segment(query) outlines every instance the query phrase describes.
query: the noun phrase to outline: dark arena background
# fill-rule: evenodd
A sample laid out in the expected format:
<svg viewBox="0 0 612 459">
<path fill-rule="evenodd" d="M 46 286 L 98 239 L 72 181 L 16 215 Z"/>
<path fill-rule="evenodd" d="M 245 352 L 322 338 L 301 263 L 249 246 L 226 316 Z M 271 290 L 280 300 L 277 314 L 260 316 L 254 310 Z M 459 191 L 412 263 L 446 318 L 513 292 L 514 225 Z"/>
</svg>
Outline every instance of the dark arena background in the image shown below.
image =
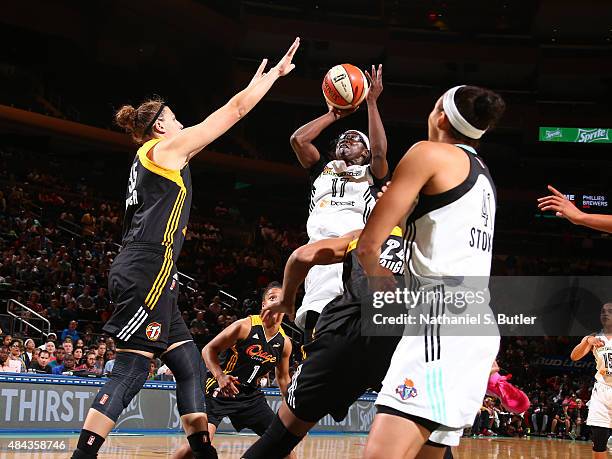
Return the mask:
<svg viewBox="0 0 612 459">
<path fill-rule="evenodd" d="M 91 404 L 114 359 L 115 341 L 101 330 L 115 309 L 108 292 L 108 272 L 121 247 L 126 186 L 137 147 L 112 121 L 118 108 L 160 94 L 184 126 L 196 125 L 247 85 L 263 57 L 274 66 L 297 35 L 301 40 L 292 73 L 280 79 L 248 115 L 189 162 L 194 186 L 191 214 L 177 268 L 180 272 L 178 306 L 199 350 L 235 321 L 260 311 L 262 289 L 273 281 L 282 281 L 284 265 L 292 251 L 309 241 L 306 232 L 310 193 L 309 174 L 301 168 L 288 140 L 296 128 L 328 111 L 320 87 L 328 68 L 347 62 L 365 70 L 382 63 L 384 88 L 378 103 L 388 142 L 387 155 L 391 171 L 414 142 L 427 139 L 427 119 L 437 99 L 449 88 L 462 83 L 490 88 L 503 96 L 508 109 L 496 129 L 484 138 L 478 152 L 485 159 L 498 190 L 492 269 L 493 276 L 592 276 L 610 284 L 612 273 L 612 239 L 607 232 L 578 225 L 539 209 L 537 198 L 550 194 L 546 185 L 553 185 L 585 213 L 612 214 L 612 3 L 604 0 L 377 0 L 291 1 L 238 0 L 26 1 L 3 4 L 0 20 L 0 330 L 5 348 L 0 375 L 0 457 L 69 457 Z M 495 397 L 489 397 L 453 452 L 455 458 L 589 458 L 592 454 L 591 430 L 585 423 L 596 371 L 593 356 L 572 362 L 569 354 L 584 336 L 516 336 L 503 336 L 497 361 L 502 373 L 532 401 L 526 413 L 512 414 Z M 102 458 L 169 457 L 186 442 L 179 420 L 172 373 L 153 358 L 146 387 L 127 407 L 98 455 Z M 362 458 L 377 394 L 367 391 L 340 424 L 326 416 L 295 450 L 298 458 Z M 220 458 L 238 458 L 258 437 L 243 430 L 239 435 L 225 419 L 213 441 Z M 327 128 L 316 141 L 325 150 L 347 128 L 368 132 L 368 114 L 365 101 L 357 112 Z M 75 369 L 40 375 L 33 367 L 37 347 L 50 351 L 51 367 L 58 367 L 69 353 L 75 356 Z M 282 326 L 293 343 L 292 374 L 301 360 L 302 331 L 286 317 Z M 271 373 L 261 386 L 274 411 L 282 403 L 277 383 Z M 95 362 L 87 364 L 87 352 L 93 351 Z"/>
</svg>

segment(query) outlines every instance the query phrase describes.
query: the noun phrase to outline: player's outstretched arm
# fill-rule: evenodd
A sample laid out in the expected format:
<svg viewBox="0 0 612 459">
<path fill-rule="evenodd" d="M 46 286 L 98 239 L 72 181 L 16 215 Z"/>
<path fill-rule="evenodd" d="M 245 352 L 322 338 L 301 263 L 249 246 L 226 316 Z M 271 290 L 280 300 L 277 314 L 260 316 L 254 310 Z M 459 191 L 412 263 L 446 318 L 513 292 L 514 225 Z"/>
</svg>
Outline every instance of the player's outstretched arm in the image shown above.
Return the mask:
<svg viewBox="0 0 612 459">
<path fill-rule="evenodd" d="M 292 352 L 292 346 L 291 341 L 287 336 L 285 338 L 282 357 L 276 367 L 275 372 L 276 379 L 278 383 L 280 391 L 285 399 L 287 398 L 287 391 L 291 378 L 289 374 L 290 361 L 290 357 Z"/>
<path fill-rule="evenodd" d="M 386 135 L 379 111 L 377 101 L 383 89 L 382 78 L 382 63 L 377 68 L 372 64 L 371 73 L 365 71 L 366 75 L 370 83 L 370 88 L 366 99 L 368 111 L 368 131 L 372 158 L 370 167 L 373 174 L 377 179 L 384 179 L 387 175 L 389 170 L 386 156 L 387 154 L 387 140 Z"/>
<path fill-rule="evenodd" d="M 289 74 L 295 67 L 292 61 L 294 55 L 299 46 L 300 40 L 298 36 L 280 61 L 269 72 L 263 73 L 268 59 L 263 60 L 249 85 L 230 99 L 228 103 L 210 115 L 202 122 L 191 127 L 183 129 L 179 134 L 165 142 L 160 143 L 156 149 L 160 157 L 174 159 L 179 166 L 173 169 L 178 169 L 196 154 L 227 131 L 250 111 L 262 99 L 279 77 Z M 164 159 L 165 164 L 172 159 Z"/>
<path fill-rule="evenodd" d="M 303 168 L 308 169 L 315 165 L 320 159 L 320 152 L 312 142 L 320 135 L 322 131 L 338 120 L 354 112 L 357 109 L 349 110 L 338 110 L 328 104 L 328 112 L 325 114 L 307 123 L 296 130 L 290 137 L 290 144 L 298 159 Z"/>
<path fill-rule="evenodd" d="M 359 239 L 357 247 L 357 254 L 361 265 L 368 276 L 389 276 L 390 272 L 379 265 L 380 248 L 392 230 L 411 209 L 421 189 L 430 179 L 441 165 L 432 142 L 425 142 L 416 143 L 404 156 L 398 165 L 386 192 L 380 198 L 372 212 Z"/>
<path fill-rule="evenodd" d="M 207 368 L 218 382 L 221 392 L 226 396 L 232 396 L 239 392 L 236 386 L 239 382 L 237 378 L 228 375 L 224 373 L 221 367 L 218 354 L 230 348 L 239 341 L 247 338 L 250 331 L 251 323 L 249 318 L 245 318 L 237 321 L 230 325 L 209 342 L 202 350 L 202 356 Z"/>
<path fill-rule="evenodd" d="M 592 351 L 593 348 L 598 348 L 604 345 L 603 341 L 593 335 L 589 335 L 584 337 L 578 345 L 571 351 L 570 357 L 572 361 L 576 361 L 581 359 L 585 356 Z"/>
<path fill-rule="evenodd" d="M 612 215 L 588 214 L 581 211 L 559 191 L 550 185 L 547 187 L 553 194 L 538 199 L 538 206 L 542 211 L 546 211 L 550 210 L 555 212 L 556 216 L 568 219 L 571 223 L 610 233 L 612 233 Z"/>
<path fill-rule="evenodd" d="M 282 291 L 278 299 L 262 309 L 262 318 L 267 318 L 268 314 L 281 313 L 285 313 L 291 316 L 295 313 L 295 304 L 298 288 L 304 281 L 310 269 L 316 265 L 324 265 L 337 263 L 343 260 L 348 245 L 351 241 L 359 236 L 361 230 L 355 230 L 337 238 L 326 239 L 302 246 L 295 250 L 290 256 L 285 266 Z"/>
</svg>

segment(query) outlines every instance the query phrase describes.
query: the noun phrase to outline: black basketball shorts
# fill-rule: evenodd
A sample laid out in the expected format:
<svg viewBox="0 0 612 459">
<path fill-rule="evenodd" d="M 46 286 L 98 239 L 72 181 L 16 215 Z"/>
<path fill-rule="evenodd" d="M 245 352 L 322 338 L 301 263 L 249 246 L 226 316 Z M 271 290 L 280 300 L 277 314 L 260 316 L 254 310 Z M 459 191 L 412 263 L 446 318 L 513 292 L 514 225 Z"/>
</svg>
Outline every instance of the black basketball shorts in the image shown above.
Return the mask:
<svg viewBox="0 0 612 459">
<path fill-rule="evenodd" d="M 246 428 L 251 430 L 260 436 L 264 433 L 272 422 L 274 417 L 274 413 L 268 404 L 263 393 L 258 390 L 253 394 L 248 396 L 243 396 L 239 395 L 235 398 L 215 397 L 207 395 L 206 400 L 208 423 L 212 424 L 218 427 L 224 417 L 228 417 L 236 430 L 239 431 Z"/>
<path fill-rule="evenodd" d="M 166 350 L 168 346 L 181 341 L 192 340 L 192 337 L 178 309 L 178 275 L 171 258 L 165 256 L 165 247 L 160 244 L 142 243 L 130 243 L 120 253 L 112 264 L 109 275 L 109 294 L 116 308 L 108 321 L 102 329 L 117 338 L 117 348 L 142 350 L 159 354 Z"/>
<path fill-rule="evenodd" d="M 303 347 L 307 357 L 294 373 L 288 389 L 287 405 L 298 418 L 307 422 L 317 422 L 329 413 L 338 423 L 346 417 L 349 407 L 368 389 L 378 390 L 387 371 L 394 351 L 401 337 L 375 336 L 362 336 L 360 313 L 343 319 L 342 325 L 316 329 L 313 341 Z M 325 309 L 320 317 L 325 315 Z"/>
</svg>

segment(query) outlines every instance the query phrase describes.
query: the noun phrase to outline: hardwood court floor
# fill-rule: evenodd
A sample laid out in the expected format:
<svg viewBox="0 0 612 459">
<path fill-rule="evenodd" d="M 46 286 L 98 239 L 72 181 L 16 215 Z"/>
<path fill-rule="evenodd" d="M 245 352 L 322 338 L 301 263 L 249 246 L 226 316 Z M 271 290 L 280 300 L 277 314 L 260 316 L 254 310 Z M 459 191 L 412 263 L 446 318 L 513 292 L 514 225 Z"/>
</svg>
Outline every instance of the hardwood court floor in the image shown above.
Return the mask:
<svg viewBox="0 0 612 459">
<path fill-rule="evenodd" d="M 483 438 L 474 439 L 464 438 L 460 446 L 454 450 L 455 459 L 566 459 L 591 458 L 591 448 L 589 442 L 574 442 L 539 438 L 527 439 Z M 99 459 L 115 459 L 166 458 L 184 441 L 183 437 L 175 435 L 154 435 L 116 436 L 112 435 L 104 445 L 99 455 Z M 311 435 L 297 449 L 299 459 L 348 459 L 361 458 L 366 437 L 361 435 L 333 435 L 329 436 Z M 19 458 L 44 459 L 70 458 L 71 452 L 41 452 L 12 451 L 7 448 L 9 439 L 66 439 L 70 446 L 70 451 L 76 446 L 77 437 L 73 435 L 20 436 L 22 435 L 0 435 L 0 459 Z M 216 437 L 214 442 L 218 450 L 220 459 L 239 459 L 241 455 L 256 438 L 249 435 L 220 435 Z"/>
</svg>

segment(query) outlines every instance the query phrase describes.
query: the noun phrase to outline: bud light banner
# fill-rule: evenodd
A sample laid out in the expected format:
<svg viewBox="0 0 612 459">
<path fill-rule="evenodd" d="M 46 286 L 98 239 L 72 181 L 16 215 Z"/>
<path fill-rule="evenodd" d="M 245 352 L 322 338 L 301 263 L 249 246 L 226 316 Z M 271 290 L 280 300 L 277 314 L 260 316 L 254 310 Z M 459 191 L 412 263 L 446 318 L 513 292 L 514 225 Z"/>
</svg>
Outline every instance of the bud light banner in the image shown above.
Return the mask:
<svg viewBox="0 0 612 459">
<path fill-rule="evenodd" d="M 545 142 L 560 142 L 583 143 L 612 143 L 612 138 L 611 133 L 612 129 L 604 128 L 572 128 L 550 127 L 539 127 L 539 140 Z"/>
<path fill-rule="evenodd" d="M 78 432 L 82 426 L 88 411 L 97 393 L 106 380 L 94 378 L 81 378 L 69 376 L 55 376 L 9 373 L 0 373 L 0 432 L 18 430 L 22 432 L 35 431 Z M 121 432 L 156 431 L 181 431 L 180 417 L 176 406 L 175 384 L 171 382 L 149 381 L 118 418 L 115 430 Z M 362 397 L 350 407 L 347 417 L 338 424 L 329 415 L 322 419 L 312 431 L 327 432 L 368 432 L 375 413 L 374 403 L 375 395 L 370 394 Z M 281 400 L 278 389 L 263 389 L 267 402 L 274 411 L 278 410 Z M 227 418 L 219 426 L 218 432 L 230 432 L 235 431 Z"/>
<path fill-rule="evenodd" d="M 533 366 L 536 366 L 551 373 L 555 373 L 564 374 L 569 372 L 578 373 L 595 374 L 596 370 L 595 360 L 589 356 L 587 358 L 576 361 L 572 361 L 568 355 L 541 355 L 531 362 Z"/>
</svg>

